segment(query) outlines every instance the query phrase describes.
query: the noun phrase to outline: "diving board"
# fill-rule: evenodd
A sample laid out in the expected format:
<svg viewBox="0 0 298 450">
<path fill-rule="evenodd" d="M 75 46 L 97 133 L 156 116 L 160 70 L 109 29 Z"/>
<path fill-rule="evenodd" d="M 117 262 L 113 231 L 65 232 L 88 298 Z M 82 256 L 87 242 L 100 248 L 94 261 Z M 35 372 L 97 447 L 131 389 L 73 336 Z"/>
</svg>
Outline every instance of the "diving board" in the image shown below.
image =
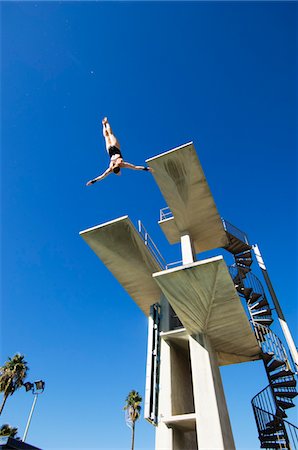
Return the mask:
<svg viewBox="0 0 298 450">
<path fill-rule="evenodd" d="M 160 266 L 151 254 L 140 235 L 127 215 L 119 218 L 85 230 L 80 232 L 81 236 L 111 272 L 141 309 L 149 317 L 150 306 L 160 300 L 161 290 L 152 278 L 152 273 L 160 270 Z"/>
<path fill-rule="evenodd" d="M 147 159 L 146 162 L 154 170 L 153 175 L 174 217 L 162 219 L 159 223 L 169 242 L 172 244 L 179 242 L 181 235 L 186 233 L 190 234 L 196 253 L 219 247 L 224 247 L 229 243 L 220 217 L 201 165 L 192 142 L 191 142 L 151 158 Z"/>
<path fill-rule="evenodd" d="M 214 349 L 218 355 L 219 364 L 223 365 L 260 359 L 260 349 L 236 290 L 223 257 L 219 256 L 153 274 L 154 279 L 173 308 L 187 331 L 191 335 L 203 334 L 208 336 Z"/>
</svg>

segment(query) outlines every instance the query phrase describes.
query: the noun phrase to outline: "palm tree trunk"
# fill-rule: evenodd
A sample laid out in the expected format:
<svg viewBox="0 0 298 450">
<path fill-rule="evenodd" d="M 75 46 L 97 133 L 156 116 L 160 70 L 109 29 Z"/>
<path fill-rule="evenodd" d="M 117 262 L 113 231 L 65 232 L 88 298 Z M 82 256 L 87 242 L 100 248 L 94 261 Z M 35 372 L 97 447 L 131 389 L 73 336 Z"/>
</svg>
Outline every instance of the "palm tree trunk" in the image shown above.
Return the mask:
<svg viewBox="0 0 298 450">
<path fill-rule="evenodd" d="M 134 450 L 134 446 L 135 434 L 135 424 L 133 421 L 132 428 L 132 443 L 131 450 Z"/>
<path fill-rule="evenodd" d="M 0 415 L 1 415 L 5 404 L 8 397 L 8 394 L 4 394 L 3 402 L 2 403 L 0 409 Z"/>
</svg>

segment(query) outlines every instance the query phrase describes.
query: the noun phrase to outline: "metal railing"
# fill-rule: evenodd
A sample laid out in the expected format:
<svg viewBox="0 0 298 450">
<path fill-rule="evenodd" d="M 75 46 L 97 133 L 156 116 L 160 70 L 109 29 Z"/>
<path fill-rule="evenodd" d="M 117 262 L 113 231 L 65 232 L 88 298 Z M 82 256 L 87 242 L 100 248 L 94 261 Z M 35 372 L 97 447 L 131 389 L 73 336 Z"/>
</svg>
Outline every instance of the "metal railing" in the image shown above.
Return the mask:
<svg viewBox="0 0 298 450">
<path fill-rule="evenodd" d="M 270 383 L 268 386 L 267 386 L 252 398 L 251 402 L 253 406 L 257 407 L 262 410 L 267 411 L 267 412 L 275 415 L 276 411 L 276 405 L 274 397 L 272 391 Z"/>
<path fill-rule="evenodd" d="M 182 265 L 182 260 L 176 261 L 169 263 L 167 263 L 165 259 L 152 239 L 141 221 L 142 220 L 138 220 L 138 229 L 139 233 L 143 240 L 145 244 L 160 267 L 160 268 L 164 270 L 176 267 Z"/>
<path fill-rule="evenodd" d="M 285 361 L 286 369 L 291 370 L 294 374 L 295 370 L 295 366 L 292 360 L 291 356 L 288 356 L 285 348 L 282 342 L 276 334 L 268 327 L 259 323 L 253 323 L 254 327 L 255 334 L 258 341 L 261 349 L 263 353 L 269 354 L 273 354 L 276 359 L 280 361 Z"/>
<path fill-rule="evenodd" d="M 251 401 L 258 430 L 259 430 L 259 437 L 261 442 L 265 440 L 278 445 L 280 449 L 286 449 L 291 450 L 298 449 L 298 428 L 283 418 L 277 415 L 278 413 L 270 384 L 269 385 L 256 395 Z M 268 448 L 277 448 L 273 446 Z"/>
<path fill-rule="evenodd" d="M 174 217 L 172 212 L 171 211 L 169 207 L 165 207 L 165 208 L 160 209 L 160 221 L 166 220 L 170 218 L 173 218 Z"/>
<path fill-rule="evenodd" d="M 256 337 L 263 353 L 274 353 L 275 357 L 281 361 L 285 361 L 287 368 L 293 372 L 295 372 L 295 366 L 291 354 L 288 356 L 285 348 L 282 342 L 274 332 L 270 328 L 255 321 L 254 319 L 258 317 L 258 311 L 250 309 L 248 304 L 248 308 Z M 246 288 L 252 288 L 252 292 L 261 294 L 261 297 L 257 301 L 261 301 L 265 296 L 264 288 L 258 278 L 251 272 L 247 273 L 245 278 L 239 278 L 239 271 L 237 265 L 233 265 L 228 268 L 231 276 L 234 282 L 238 282 L 240 280 L 241 285 Z M 262 319 L 272 319 L 272 314 L 262 315 Z"/>
<path fill-rule="evenodd" d="M 230 223 L 223 218 L 221 218 L 223 225 L 224 228 L 226 232 L 234 236 L 238 239 L 247 244 L 248 245 L 250 245 L 249 242 L 247 235 L 242 231 L 241 230 Z"/>
<path fill-rule="evenodd" d="M 158 248 L 152 239 L 142 223 L 141 220 L 138 220 L 138 229 L 139 233 L 143 240 L 145 244 L 148 248 L 150 252 L 160 267 L 160 268 L 164 270 L 167 269 L 167 265 L 166 261 L 162 255 Z"/>
<path fill-rule="evenodd" d="M 229 271 L 230 274 L 233 280 L 234 281 L 238 279 L 240 283 L 236 283 L 241 285 L 246 288 L 251 288 L 253 292 L 258 293 L 263 297 L 265 296 L 265 292 L 262 284 L 260 281 L 253 273 L 249 272 L 245 274 L 245 276 L 241 275 L 241 268 L 238 267 L 236 263 L 228 267 Z"/>
<path fill-rule="evenodd" d="M 283 410 L 284 409 L 294 406 L 292 399 L 296 394 L 295 381 L 295 365 L 292 359 L 292 356 L 288 357 L 286 350 L 282 342 L 269 327 L 261 324 L 257 320 L 266 319 L 272 322 L 271 310 L 269 304 L 263 301 L 266 297 L 262 284 L 254 274 L 244 271 L 240 264 L 235 263 L 234 265 L 229 267 L 229 271 L 235 285 L 240 295 L 245 297 L 251 319 L 251 323 L 258 343 L 262 353 L 267 374 L 270 384 L 255 396 L 252 400 L 252 404 L 261 444 L 261 448 L 275 448 L 291 450 L 298 449 L 298 428 L 283 418 L 286 416 Z M 241 292 L 243 288 L 247 288 L 251 289 L 249 296 L 246 297 L 244 292 Z M 261 303 L 262 300 L 265 306 L 259 308 L 257 302 Z M 253 297 L 253 294 L 260 294 L 259 298 Z"/>
<path fill-rule="evenodd" d="M 180 266 L 184 263 L 183 262 L 182 260 L 177 260 L 179 261 L 175 261 L 167 264 L 166 268 L 168 269 Z"/>
</svg>

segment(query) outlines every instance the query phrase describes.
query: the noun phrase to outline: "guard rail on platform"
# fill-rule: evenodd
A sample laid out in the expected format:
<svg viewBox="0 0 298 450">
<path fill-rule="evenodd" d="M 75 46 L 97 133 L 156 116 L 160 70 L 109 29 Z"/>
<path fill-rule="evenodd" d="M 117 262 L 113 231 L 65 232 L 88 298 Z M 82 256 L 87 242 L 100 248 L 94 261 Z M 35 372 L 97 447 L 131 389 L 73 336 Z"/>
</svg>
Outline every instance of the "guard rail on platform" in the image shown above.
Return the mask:
<svg viewBox="0 0 298 450">
<path fill-rule="evenodd" d="M 224 228 L 226 232 L 235 237 L 241 241 L 248 245 L 250 245 L 249 242 L 247 235 L 242 231 L 227 221 L 223 218 L 221 218 L 223 225 Z"/>
<path fill-rule="evenodd" d="M 142 220 L 138 220 L 138 229 L 139 233 L 144 241 L 145 244 L 148 248 L 154 258 L 159 265 L 162 270 L 168 269 L 167 268 L 167 264 L 164 258 L 156 245 L 152 239 L 141 221 Z"/>
<path fill-rule="evenodd" d="M 160 209 L 160 221 L 166 220 L 174 217 L 172 212 L 169 207 L 165 207 L 165 208 Z"/>
</svg>

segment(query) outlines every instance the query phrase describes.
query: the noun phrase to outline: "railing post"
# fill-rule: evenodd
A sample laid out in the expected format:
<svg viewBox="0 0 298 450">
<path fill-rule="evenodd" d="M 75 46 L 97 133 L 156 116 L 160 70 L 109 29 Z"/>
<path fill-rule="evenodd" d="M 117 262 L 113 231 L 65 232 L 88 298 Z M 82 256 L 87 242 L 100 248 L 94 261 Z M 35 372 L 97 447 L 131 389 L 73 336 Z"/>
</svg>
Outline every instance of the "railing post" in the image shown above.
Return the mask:
<svg viewBox="0 0 298 450">
<path fill-rule="evenodd" d="M 258 264 L 262 272 L 269 291 L 275 307 L 281 327 L 287 343 L 295 365 L 295 370 L 297 373 L 298 365 L 298 355 L 296 347 L 294 341 L 283 313 L 275 292 L 272 285 L 263 259 L 261 253 L 257 244 L 252 246 L 252 247 L 256 256 Z"/>
</svg>

